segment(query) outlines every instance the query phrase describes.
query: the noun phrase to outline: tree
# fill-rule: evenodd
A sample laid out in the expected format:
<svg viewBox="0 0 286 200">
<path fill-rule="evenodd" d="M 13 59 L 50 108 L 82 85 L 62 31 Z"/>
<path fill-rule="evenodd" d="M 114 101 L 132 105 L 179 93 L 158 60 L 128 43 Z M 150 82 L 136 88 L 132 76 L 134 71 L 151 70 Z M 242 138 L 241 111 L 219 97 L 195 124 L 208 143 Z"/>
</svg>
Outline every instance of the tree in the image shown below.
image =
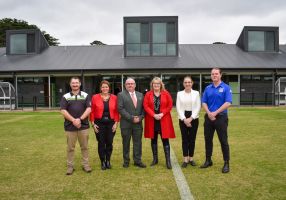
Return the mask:
<svg viewBox="0 0 286 200">
<path fill-rule="evenodd" d="M 94 40 L 94 41 L 89 44 L 92 45 L 106 45 L 106 44 L 100 41 L 96 40 Z"/>
<path fill-rule="evenodd" d="M 60 43 L 59 44 L 58 39 L 55 38 L 49 34 L 44 31 L 42 31 L 42 33 L 47 41 L 50 47 L 51 46 L 58 46 Z"/>
<path fill-rule="evenodd" d="M 5 47 L 6 45 L 6 30 L 10 30 L 27 29 L 39 29 L 36 25 L 30 24 L 29 25 L 27 21 L 15 19 L 7 18 L 2 18 L 4 19 L 0 19 L 0 47 Z M 55 38 L 49 34 L 44 31 L 41 31 L 50 46 L 57 46 L 61 43 L 59 43 L 57 38 Z"/>
</svg>

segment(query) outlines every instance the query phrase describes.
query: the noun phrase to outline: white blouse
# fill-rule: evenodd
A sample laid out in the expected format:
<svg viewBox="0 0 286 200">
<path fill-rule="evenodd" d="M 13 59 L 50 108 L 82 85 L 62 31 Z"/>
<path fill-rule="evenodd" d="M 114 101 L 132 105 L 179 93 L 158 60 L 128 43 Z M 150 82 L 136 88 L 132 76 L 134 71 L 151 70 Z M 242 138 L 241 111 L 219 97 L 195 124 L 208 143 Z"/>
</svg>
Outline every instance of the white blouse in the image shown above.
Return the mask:
<svg viewBox="0 0 286 200">
<path fill-rule="evenodd" d="M 177 93 L 176 107 L 178 115 L 178 117 L 180 120 L 184 120 L 186 118 L 184 113 L 186 112 L 184 111 L 192 111 L 192 115 L 190 116 L 194 119 L 195 119 L 199 118 L 199 114 L 201 107 L 201 101 L 200 96 L 198 91 L 192 89 L 191 92 L 188 93 L 184 90 Z"/>
</svg>

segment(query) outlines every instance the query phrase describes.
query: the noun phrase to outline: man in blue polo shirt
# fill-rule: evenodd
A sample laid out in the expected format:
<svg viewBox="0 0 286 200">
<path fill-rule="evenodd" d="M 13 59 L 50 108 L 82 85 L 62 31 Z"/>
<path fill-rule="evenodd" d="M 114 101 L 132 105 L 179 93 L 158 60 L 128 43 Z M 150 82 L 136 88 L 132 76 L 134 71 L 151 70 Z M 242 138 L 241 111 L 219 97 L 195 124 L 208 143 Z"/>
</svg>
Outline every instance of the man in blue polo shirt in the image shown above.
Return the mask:
<svg viewBox="0 0 286 200">
<path fill-rule="evenodd" d="M 213 82 L 212 84 L 208 85 L 205 89 L 202 100 L 202 106 L 206 112 L 205 117 L 204 129 L 205 145 L 206 155 L 206 159 L 205 163 L 200 168 L 205 168 L 209 167 L 213 164 L 211 159 L 213 148 L 213 139 L 214 133 L 216 130 L 220 142 L 224 160 L 224 165 L 222 169 L 222 173 L 228 173 L 230 169 L 229 166 L 229 159 L 230 161 L 228 138 L 227 132 L 228 122 L 228 118 L 227 109 L 231 106 L 232 100 L 232 93 L 230 87 L 221 80 L 222 74 L 220 68 L 213 68 L 211 72 L 211 78 Z"/>
<path fill-rule="evenodd" d="M 60 105 L 61 112 L 65 119 L 64 128 L 66 133 L 67 141 L 67 170 L 66 175 L 71 175 L 74 170 L 74 163 L 73 165 L 74 157 L 74 152 L 77 139 L 78 140 L 81 148 L 82 158 L 82 166 L 84 171 L 88 173 L 92 171 L 89 165 L 88 160 L 88 137 L 89 131 L 88 133 L 89 126 L 88 117 L 91 111 L 91 105 L 90 100 L 88 94 L 80 90 L 81 83 L 79 77 L 72 77 L 70 80 L 70 86 L 72 91 L 64 95 L 61 100 Z"/>
</svg>

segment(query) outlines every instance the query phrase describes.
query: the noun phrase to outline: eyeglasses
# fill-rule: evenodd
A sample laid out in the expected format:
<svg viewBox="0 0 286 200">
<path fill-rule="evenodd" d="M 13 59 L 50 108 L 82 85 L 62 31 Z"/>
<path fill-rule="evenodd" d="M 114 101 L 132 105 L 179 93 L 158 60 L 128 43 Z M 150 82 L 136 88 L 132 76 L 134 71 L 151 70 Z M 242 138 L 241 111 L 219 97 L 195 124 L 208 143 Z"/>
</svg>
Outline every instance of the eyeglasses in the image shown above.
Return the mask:
<svg viewBox="0 0 286 200">
<path fill-rule="evenodd" d="M 126 85 L 135 85 L 135 83 L 126 83 Z"/>
<path fill-rule="evenodd" d="M 184 82 L 185 84 L 189 83 L 193 83 L 191 82 Z"/>
<path fill-rule="evenodd" d="M 153 83 L 153 85 L 161 85 L 161 83 Z"/>
</svg>

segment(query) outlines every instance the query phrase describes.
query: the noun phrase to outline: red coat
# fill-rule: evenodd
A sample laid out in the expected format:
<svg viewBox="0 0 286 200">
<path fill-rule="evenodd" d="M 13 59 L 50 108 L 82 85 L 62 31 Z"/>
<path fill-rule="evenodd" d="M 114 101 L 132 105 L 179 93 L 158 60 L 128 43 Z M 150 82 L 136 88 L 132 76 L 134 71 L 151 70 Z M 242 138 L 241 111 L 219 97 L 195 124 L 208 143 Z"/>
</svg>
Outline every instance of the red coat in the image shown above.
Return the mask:
<svg viewBox="0 0 286 200">
<path fill-rule="evenodd" d="M 97 94 L 92 96 L 91 105 L 90 121 L 92 122 L 96 119 L 101 119 L 103 114 L 104 106 L 104 104 L 100 94 Z M 117 122 L 119 121 L 119 115 L 117 107 L 117 96 L 110 94 L 109 105 L 110 118 Z"/>
<path fill-rule="evenodd" d="M 171 96 L 168 91 L 164 90 L 165 91 L 161 91 L 160 98 L 160 113 L 163 113 L 164 115 L 160 121 L 161 126 L 162 138 L 175 138 L 175 133 L 172 121 L 171 112 L 173 105 L 172 97 Z M 148 91 L 150 92 L 147 92 L 144 98 L 143 104 L 145 112 L 145 120 L 144 137 L 147 138 L 154 138 L 154 117 L 153 117 L 155 113 L 154 110 L 154 100 L 153 102 L 154 96 L 153 91 Z"/>
</svg>

